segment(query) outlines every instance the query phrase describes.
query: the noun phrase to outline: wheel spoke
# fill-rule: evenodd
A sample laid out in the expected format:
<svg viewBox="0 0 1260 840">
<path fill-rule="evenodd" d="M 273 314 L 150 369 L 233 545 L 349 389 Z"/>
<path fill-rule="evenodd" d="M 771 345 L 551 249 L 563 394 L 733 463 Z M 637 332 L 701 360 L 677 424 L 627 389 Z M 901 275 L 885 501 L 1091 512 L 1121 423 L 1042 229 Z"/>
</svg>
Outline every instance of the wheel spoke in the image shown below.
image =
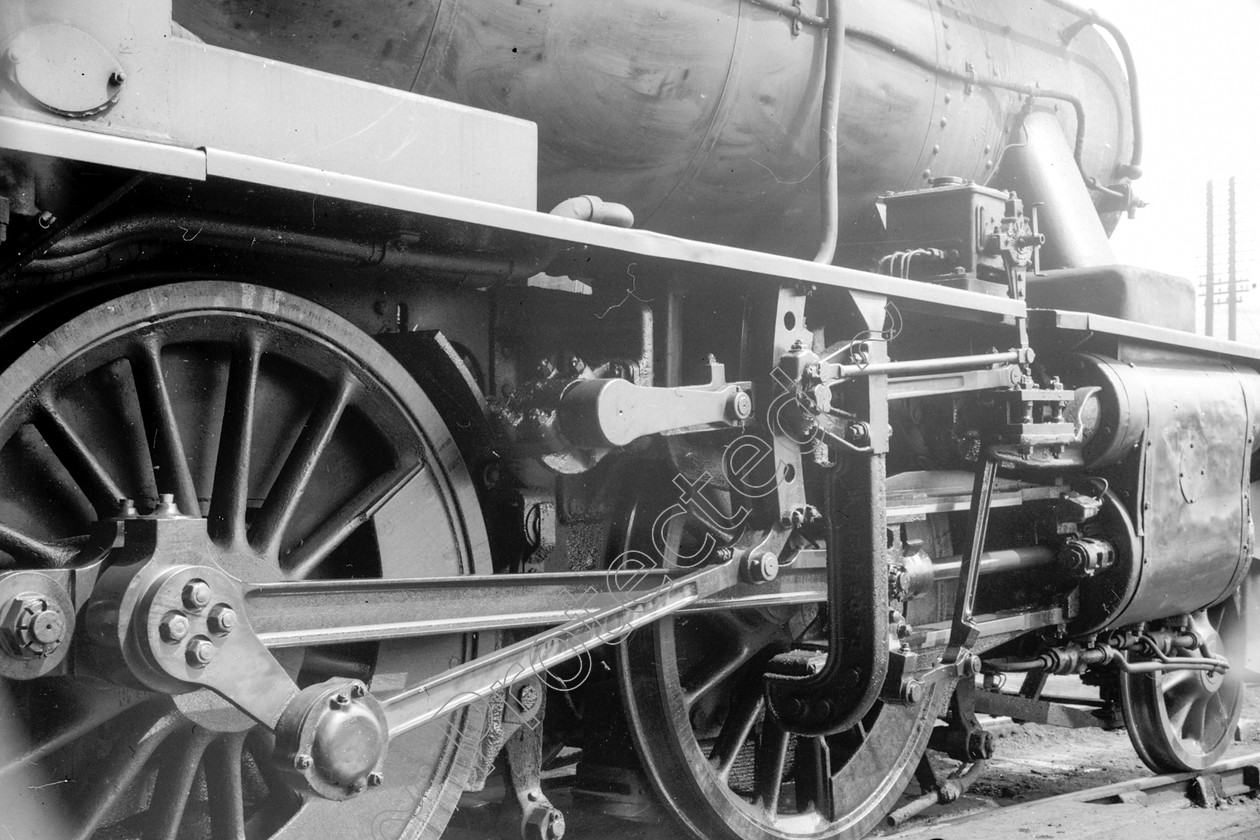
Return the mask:
<svg viewBox="0 0 1260 840">
<path fill-rule="evenodd" d="M 207 794 L 212 840 L 245 840 L 244 793 L 242 765 L 246 732 L 228 734 L 216 740 L 207 749 L 205 761 Z"/>
<path fill-rule="evenodd" d="M 831 786 L 830 761 L 829 749 L 825 738 L 819 737 L 799 738 L 796 756 L 796 773 L 798 808 L 802 813 L 812 808 L 825 817 L 830 819 L 833 809 L 830 796 Z"/>
<path fill-rule="evenodd" d="M 783 636 L 783 630 L 776 625 L 768 624 L 750 626 L 733 614 L 715 613 L 705 618 L 710 621 L 724 625 L 717 629 L 720 637 L 736 639 L 733 647 L 726 650 L 724 655 L 715 656 L 712 662 L 707 661 L 697 670 L 699 674 L 687 676 L 683 699 L 686 707 L 689 711 L 696 702 L 730 677 L 751 659 Z"/>
<path fill-rule="evenodd" d="M 238 348 L 233 357 L 227 390 L 208 526 L 211 537 L 217 541 L 235 546 L 243 546 L 246 540 L 246 514 L 249 494 L 250 456 L 260 361 L 262 353 L 261 343 L 256 336 L 251 335 L 246 345 Z"/>
<path fill-rule="evenodd" d="M 105 467 L 78 434 L 68 424 L 65 419 L 49 400 L 38 404 L 33 424 L 58 459 L 91 503 L 100 517 L 113 515 L 124 493 Z"/>
<path fill-rule="evenodd" d="M 301 800 L 288 784 L 271 760 L 275 750 L 275 735 L 259 726 L 247 731 L 244 748 L 251 757 L 261 776 L 269 794 L 264 807 L 247 817 L 247 826 L 269 821 L 272 817 L 292 810 L 292 806 L 300 804 Z"/>
<path fill-rule="evenodd" d="M 193 727 L 172 740 L 168 747 L 172 754 L 171 759 L 158 776 L 150 813 L 156 838 L 160 840 L 177 840 L 180 828 L 195 779 L 205 751 L 214 737 L 212 733 L 199 727 Z"/>
<path fill-rule="evenodd" d="M 353 379 L 343 377 L 329 397 L 321 401 L 312 413 L 262 508 L 250 528 L 250 543 L 267 558 L 277 558 L 284 532 L 296 511 L 318 462 L 332 439 L 333 433 L 357 387 Z"/>
<path fill-rule="evenodd" d="M 31 565 L 46 568 L 60 568 L 69 564 L 76 554 L 75 549 L 69 545 L 40 540 L 0 523 L 0 550 L 12 555 L 16 560 L 23 560 Z"/>
<path fill-rule="evenodd" d="M 740 693 L 731 708 L 719 734 L 711 760 L 714 764 L 718 777 L 725 782 L 741 750 L 745 744 L 764 706 L 764 696 L 760 691 L 749 690 Z"/>
<path fill-rule="evenodd" d="M 1164 673 L 1160 686 L 1160 690 L 1166 695 L 1174 691 L 1180 686 L 1197 677 L 1197 672 L 1186 670 L 1178 670 Z"/>
<path fill-rule="evenodd" d="M 756 761 L 756 791 L 763 808 L 772 816 L 778 813 L 780 795 L 786 768 L 789 747 L 791 736 L 767 715 L 763 723 Z"/>
<path fill-rule="evenodd" d="M 133 732 L 138 737 L 129 737 L 126 732 L 117 740 L 105 766 L 99 769 L 96 782 L 84 798 L 84 820 L 75 840 L 88 840 L 104 820 L 112 806 L 120 799 L 158 748 L 172 735 L 188 725 L 181 716 L 173 710 Z"/>
<path fill-rule="evenodd" d="M 1181 734 L 1184 730 L 1184 725 L 1194 703 L 1196 696 L 1195 692 L 1179 692 L 1181 693 L 1164 694 L 1171 732 Z"/>
<path fill-rule="evenodd" d="M 0 771 L 0 776 L 39 762 L 59 749 L 85 736 L 125 712 L 136 709 L 139 696 L 133 694 L 129 700 L 118 701 L 118 688 L 84 689 L 79 693 L 77 700 L 82 710 L 80 714 L 44 736 L 19 754 L 5 753 Z M 155 712 L 146 716 L 151 719 L 156 716 Z M 10 749 L 19 745 L 7 744 Z"/>
<path fill-rule="evenodd" d="M 366 522 L 391 498 L 423 470 L 423 462 L 417 462 L 407 468 L 395 471 L 380 477 L 350 499 L 304 542 L 291 553 L 286 560 L 286 579 L 298 580 L 307 578 L 323 560 L 359 527 Z"/>
<path fill-rule="evenodd" d="M 1210 696 L 1198 695 L 1189 705 L 1189 711 L 1181 728 L 1182 736 L 1190 740 L 1202 741 L 1206 723 Z"/>
<path fill-rule="evenodd" d="M 155 341 L 144 341 L 132 358 L 132 368 L 148 438 L 152 443 L 152 455 L 155 482 L 159 491 L 172 493 L 181 512 L 187 515 L 201 515 L 198 497 L 161 363 L 160 349 Z"/>
</svg>

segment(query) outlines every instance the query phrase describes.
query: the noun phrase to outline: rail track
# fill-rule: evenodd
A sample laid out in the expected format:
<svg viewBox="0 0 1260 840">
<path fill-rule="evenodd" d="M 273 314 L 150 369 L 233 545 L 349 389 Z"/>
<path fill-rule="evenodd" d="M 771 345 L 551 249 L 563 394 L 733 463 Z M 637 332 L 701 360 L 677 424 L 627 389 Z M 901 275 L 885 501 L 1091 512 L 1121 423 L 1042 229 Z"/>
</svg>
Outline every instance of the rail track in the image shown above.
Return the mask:
<svg viewBox="0 0 1260 840">
<path fill-rule="evenodd" d="M 965 810 L 955 818 L 928 813 L 895 832 L 882 835 L 887 838 L 930 838 L 934 840 L 961 840 L 982 837 L 1039 837 L 1110 838 L 1114 840 L 1152 836 L 1152 822 L 1159 821 L 1159 836 L 1174 838 L 1208 836 L 1221 839 L 1255 837 L 1260 830 L 1260 809 L 1254 799 L 1260 792 L 1260 751 L 1229 758 L 1203 771 L 1141 777 L 1000 807 L 993 804 L 961 803 Z"/>
</svg>

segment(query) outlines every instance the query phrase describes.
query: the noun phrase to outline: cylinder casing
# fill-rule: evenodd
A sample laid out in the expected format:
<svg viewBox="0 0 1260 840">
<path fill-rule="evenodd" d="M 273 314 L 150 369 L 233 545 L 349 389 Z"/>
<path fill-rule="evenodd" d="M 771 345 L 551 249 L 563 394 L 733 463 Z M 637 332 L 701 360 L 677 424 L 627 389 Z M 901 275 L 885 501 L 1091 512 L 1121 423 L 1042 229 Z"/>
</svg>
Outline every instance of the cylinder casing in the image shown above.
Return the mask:
<svg viewBox="0 0 1260 840">
<path fill-rule="evenodd" d="M 1086 524 L 1087 531 L 1116 545 L 1119 560 L 1111 568 L 1082 583 L 1080 613 L 1072 629 L 1081 633 L 1186 613 L 1217 602 L 1232 593 L 1247 570 L 1254 547 L 1249 498 L 1251 461 L 1260 428 L 1260 373 L 1206 360 L 1191 363 L 1128 364 L 1094 354 L 1081 354 L 1068 363 L 1071 384 L 1100 386 L 1103 406 L 1100 431 L 1109 443 L 1086 451 L 1087 467 L 1109 478 L 1113 492 L 1101 520 Z"/>
</svg>

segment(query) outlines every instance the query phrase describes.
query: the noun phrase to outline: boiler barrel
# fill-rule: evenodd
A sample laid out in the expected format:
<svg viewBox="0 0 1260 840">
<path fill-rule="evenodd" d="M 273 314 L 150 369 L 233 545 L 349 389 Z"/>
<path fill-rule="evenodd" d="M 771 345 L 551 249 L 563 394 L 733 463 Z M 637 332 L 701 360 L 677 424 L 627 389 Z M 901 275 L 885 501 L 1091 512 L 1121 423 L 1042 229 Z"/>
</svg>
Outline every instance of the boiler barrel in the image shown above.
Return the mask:
<svg viewBox="0 0 1260 840">
<path fill-rule="evenodd" d="M 630 206 L 642 227 L 688 237 L 801 256 L 813 255 L 820 234 L 818 129 L 826 35 L 817 25 L 797 23 L 753 0 L 200 0 L 174 0 L 176 22 L 213 44 L 533 120 L 539 125 L 540 210 L 573 195 L 592 194 Z M 1063 37 L 1074 17 L 1049 3 L 996 0 L 843 0 L 846 28 L 838 157 L 842 262 L 864 264 L 882 249 L 874 199 L 882 192 L 922 187 L 932 177 L 953 175 L 985 183 L 1000 165 L 1003 148 L 1019 139 L 1016 118 L 1025 97 L 985 83 L 987 79 L 1069 93 L 1080 100 L 1086 119 L 1080 156 L 1083 172 L 1106 184 L 1116 180 L 1132 145 L 1127 82 L 1110 45 L 1091 27 Z M 1031 106 L 1053 112 L 1071 143 L 1079 132 L 1074 108 L 1067 101 L 1037 96 Z M 803 0 L 804 12 L 825 18 L 827 0 Z"/>
</svg>

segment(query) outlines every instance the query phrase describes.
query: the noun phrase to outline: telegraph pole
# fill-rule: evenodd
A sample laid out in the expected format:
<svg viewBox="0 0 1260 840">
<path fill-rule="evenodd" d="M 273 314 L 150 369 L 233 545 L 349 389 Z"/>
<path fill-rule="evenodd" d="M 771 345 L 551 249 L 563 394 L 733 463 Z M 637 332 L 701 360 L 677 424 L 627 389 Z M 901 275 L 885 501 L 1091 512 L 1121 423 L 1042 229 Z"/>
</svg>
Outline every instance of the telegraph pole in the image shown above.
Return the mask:
<svg viewBox="0 0 1260 840">
<path fill-rule="evenodd" d="M 1237 225 L 1236 220 L 1236 189 L 1235 176 L 1229 178 L 1228 211 L 1228 338 L 1235 341 L 1237 337 L 1237 298 L 1236 253 Z"/>
<path fill-rule="evenodd" d="M 1208 180 L 1206 190 L 1206 266 L 1204 307 L 1205 321 L 1205 334 L 1209 336 L 1214 335 L 1214 312 L 1215 308 L 1214 295 L 1214 209 L 1213 180 Z"/>
</svg>

